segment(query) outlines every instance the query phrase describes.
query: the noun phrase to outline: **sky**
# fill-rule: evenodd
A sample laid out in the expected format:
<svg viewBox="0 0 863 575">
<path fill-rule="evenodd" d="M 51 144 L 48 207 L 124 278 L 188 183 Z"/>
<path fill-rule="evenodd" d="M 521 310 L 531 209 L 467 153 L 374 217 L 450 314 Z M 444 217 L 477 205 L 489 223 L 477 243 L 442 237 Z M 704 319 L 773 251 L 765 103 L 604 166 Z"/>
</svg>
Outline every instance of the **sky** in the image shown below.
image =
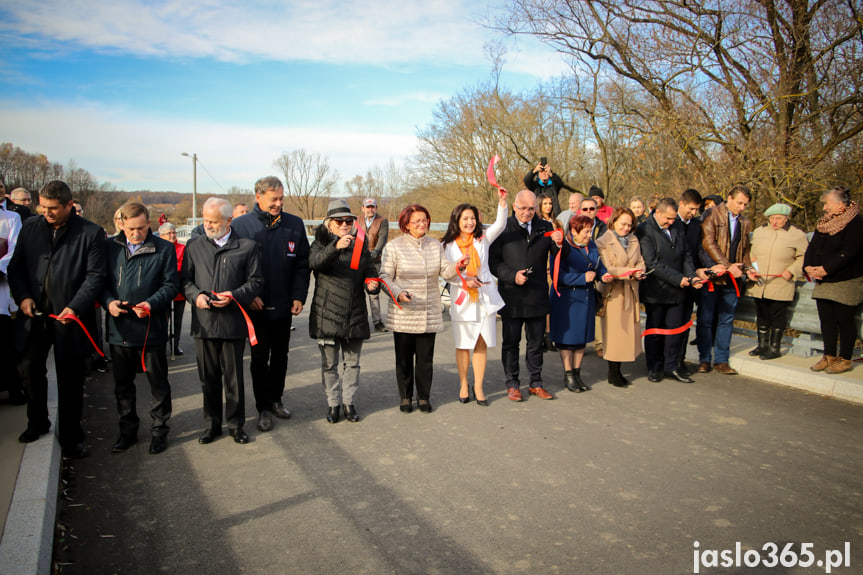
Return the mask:
<svg viewBox="0 0 863 575">
<path fill-rule="evenodd" d="M 29 152 L 45 153 L 51 161 L 66 164 L 71 159 L 101 182 L 109 182 L 122 190 L 192 191 L 192 160 L 181 153 L 198 154 L 198 192 L 215 194 L 234 186 L 250 190 L 259 176 L 279 175 L 272 162 L 281 154 L 300 148 L 325 155 L 344 182 L 392 159 L 400 161 L 416 153 L 416 130 L 429 124 L 438 103 L 489 79 L 492 66 L 483 48 L 489 41 L 505 41 L 506 55 L 500 83 L 516 91 L 535 87 L 543 76 L 564 71 L 564 64 L 552 50 L 524 39 L 508 40 L 486 25 L 504 10 L 504 0 L 380 0 L 376 2 L 350 2 L 334 0 L 255 0 L 239 2 L 207 0 L 17 0 L 0 6 L 0 142 L 9 142 Z"/>
</svg>

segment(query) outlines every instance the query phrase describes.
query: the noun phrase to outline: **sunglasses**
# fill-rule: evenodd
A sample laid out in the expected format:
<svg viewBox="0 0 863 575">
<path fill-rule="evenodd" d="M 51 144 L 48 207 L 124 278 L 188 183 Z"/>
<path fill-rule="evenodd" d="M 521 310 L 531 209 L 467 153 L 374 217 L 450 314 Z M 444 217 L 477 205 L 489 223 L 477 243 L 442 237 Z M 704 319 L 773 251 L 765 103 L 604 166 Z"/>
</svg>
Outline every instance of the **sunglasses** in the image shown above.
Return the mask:
<svg viewBox="0 0 863 575">
<path fill-rule="evenodd" d="M 588 211 L 596 211 L 597 208 L 595 207 L 583 207 L 585 208 L 581 208 L 581 211 L 587 212 Z"/>
<path fill-rule="evenodd" d="M 353 224 L 354 220 L 353 218 L 333 218 L 333 223 L 334 221 L 337 225 L 352 224 Z"/>
</svg>

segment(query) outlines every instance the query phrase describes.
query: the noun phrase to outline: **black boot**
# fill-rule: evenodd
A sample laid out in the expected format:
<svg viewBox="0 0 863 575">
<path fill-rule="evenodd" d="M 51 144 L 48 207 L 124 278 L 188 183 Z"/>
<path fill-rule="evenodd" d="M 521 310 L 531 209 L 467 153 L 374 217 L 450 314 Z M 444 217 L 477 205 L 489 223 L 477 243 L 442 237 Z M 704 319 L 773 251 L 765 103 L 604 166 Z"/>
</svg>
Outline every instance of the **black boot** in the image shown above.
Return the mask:
<svg viewBox="0 0 863 575">
<path fill-rule="evenodd" d="M 620 369 L 620 362 L 608 361 L 608 382 L 617 387 L 626 387 L 630 384 L 623 376 Z"/>
<path fill-rule="evenodd" d="M 333 407 L 329 407 L 327 413 L 326 420 L 330 423 L 337 423 L 340 418 L 340 406 Z"/>
<path fill-rule="evenodd" d="M 769 334 L 769 348 L 764 351 L 760 356 L 760 359 L 765 360 L 775 359 L 781 357 L 780 347 L 784 333 L 784 329 L 780 328 L 771 328 Z"/>
<path fill-rule="evenodd" d="M 558 350 L 555 345 L 550 338 L 550 333 L 545 331 L 543 339 L 543 350 L 547 352 L 557 352 Z"/>
<path fill-rule="evenodd" d="M 769 347 L 769 329 L 767 325 L 757 324 L 757 347 L 749 352 L 749 356 L 760 356 L 768 351 Z"/>
<path fill-rule="evenodd" d="M 580 368 L 575 368 L 570 372 L 572 372 L 575 384 L 578 392 L 583 392 L 590 391 L 591 388 L 586 385 L 583 381 L 580 376 Z"/>
<path fill-rule="evenodd" d="M 581 390 L 576 381 L 574 370 L 568 370 L 564 372 L 564 384 L 567 389 L 572 392 L 580 392 Z"/>
</svg>

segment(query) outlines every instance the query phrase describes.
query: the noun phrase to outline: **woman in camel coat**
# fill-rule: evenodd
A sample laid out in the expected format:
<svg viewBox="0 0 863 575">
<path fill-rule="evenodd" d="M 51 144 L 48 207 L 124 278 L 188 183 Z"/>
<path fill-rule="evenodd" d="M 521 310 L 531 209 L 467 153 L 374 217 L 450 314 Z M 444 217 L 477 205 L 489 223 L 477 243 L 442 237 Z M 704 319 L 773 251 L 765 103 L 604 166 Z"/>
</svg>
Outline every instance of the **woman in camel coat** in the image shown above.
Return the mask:
<svg viewBox="0 0 863 575">
<path fill-rule="evenodd" d="M 636 235 L 632 233 L 635 216 L 629 208 L 621 207 L 614 210 L 609 222 L 609 229 L 596 242 L 601 259 L 609 274 L 616 277 L 612 282 L 604 286 L 604 313 L 601 318 L 601 326 L 604 345 L 604 358 L 608 363 L 608 382 L 618 387 L 627 387 L 630 382 L 621 374 L 621 362 L 633 362 L 642 352 L 640 320 L 638 280 L 642 278 L 646 268 Z"/>
</svg>

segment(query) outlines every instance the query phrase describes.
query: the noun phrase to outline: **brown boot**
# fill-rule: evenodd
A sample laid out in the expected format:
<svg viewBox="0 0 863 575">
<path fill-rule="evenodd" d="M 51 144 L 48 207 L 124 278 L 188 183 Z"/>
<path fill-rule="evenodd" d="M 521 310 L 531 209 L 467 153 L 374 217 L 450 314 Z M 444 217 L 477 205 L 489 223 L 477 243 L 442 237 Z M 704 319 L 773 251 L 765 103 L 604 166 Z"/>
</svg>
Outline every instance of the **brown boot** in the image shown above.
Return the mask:
<svg viewBox="0 0 863 575">
<path fill-rule="evenodd" d="M 837 357 L 826 369 L 826 373 L 833 374 L 838 374 L 843 373 L 852 369 L 852 363 L 850 359 L 846 359 Z"/>
<path fill-rule="evenodd" d="M 821 358 L 821 360 L 809 368 L 815 372 L 819 372 L 823 371 L 829 367 L 837 358 L 833 356 L 826 355 Z"/>
</svg>

